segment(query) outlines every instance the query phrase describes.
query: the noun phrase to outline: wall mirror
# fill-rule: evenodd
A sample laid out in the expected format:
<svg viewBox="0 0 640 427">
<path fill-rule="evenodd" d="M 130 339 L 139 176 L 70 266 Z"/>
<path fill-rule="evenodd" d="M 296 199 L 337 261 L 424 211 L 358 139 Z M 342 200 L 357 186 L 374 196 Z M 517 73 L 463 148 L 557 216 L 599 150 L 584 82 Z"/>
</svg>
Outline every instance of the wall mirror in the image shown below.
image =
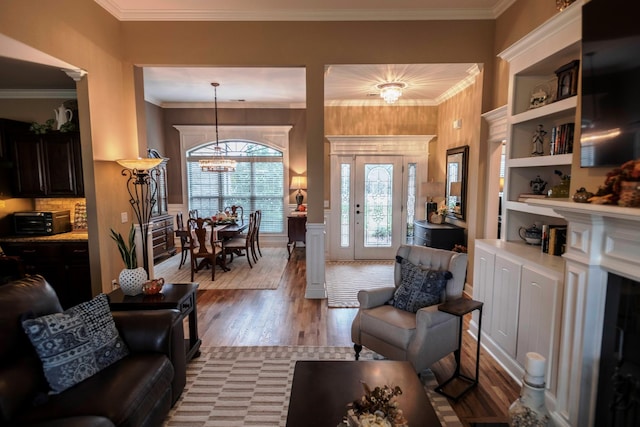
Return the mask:
<svg viewBox="0 0 640 427">
<path fill-rule="evenodd" d="M 448 210 L 448 216 L 457 218 L 464 221 L 466 218 L 466 201 L 467 179 L 469 145 L 460 147 L 448 149 L 446 153 L 446 179 L 445 198 Z"/>
</svg>

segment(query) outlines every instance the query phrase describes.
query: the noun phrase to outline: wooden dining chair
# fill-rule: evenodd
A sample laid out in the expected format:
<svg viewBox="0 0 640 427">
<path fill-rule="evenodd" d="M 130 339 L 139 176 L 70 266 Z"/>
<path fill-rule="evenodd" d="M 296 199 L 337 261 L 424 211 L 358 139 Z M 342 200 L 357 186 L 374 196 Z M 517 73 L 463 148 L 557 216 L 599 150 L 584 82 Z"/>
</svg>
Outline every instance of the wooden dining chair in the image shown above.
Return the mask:
<svg viewBox="0 0 640 427">
<path fill-rule="evenodd" d="M 185 227 L 182 211 L 176 214 L 176 233 L 180 239 L 181 249 L 181 259 L 178 268 L 179 269 L 185 264 L 189 250 L 190 246 L 190 233 Z"/>
<path fill-rule="evenodd" d="M 189 210 L 188 214 L 190 219 L 192 218 L 195 219 L 199 218 L 199 214 L 197 209 L 192 209 L 194 210 Z"/>
<path fill-rule="evenodd" d="M 254 253 L 252 243 L 254 238 L 255 224 L 255 213 L 249 213 L 249 222 L 246 234 L 231 238 L 223 241 L 224 253 L 230 256 L 229 262 L 233 261 L 234 254 L 239 255 L 243 249 L 250 267 L 253 268 L 252 259 L 256 262 L 257 258 Z"/>
<path fill-rule="evenodd" d="M 225 207 L 224 211 L 227 212 L 239 219 L 241 224 L 244 224 L 244 210 L 242 206 L 238 205 L 230 205 L 232 206 Z"/>
<path fill-rule="evenodd" d="M 214 227 L 209 219 L 197 218 L 190 218 L 187 223 L 189 233 L 191 236 L 189 249 L 191 261 L 191 281 L 193 281 L 196 272 L 203 268 L 211 268 L 211 280 L 215 281 L 215 268 L 218 263 L 225 272 L 227 270 L 223 251 L 222 241 L 218 240 Z"/>
<path fill-rule="evenodd" d="M 260 224 L 262 221 L 262 211 L 258 209 L 257 211 L 256 209 L 256 228 L 254 238 L 254 254 L 256 249 L 258 250 L 258 255 L 259 253 L 261 257 L 262 255 L 262 250 L 260 250 Z"/>
</svg>

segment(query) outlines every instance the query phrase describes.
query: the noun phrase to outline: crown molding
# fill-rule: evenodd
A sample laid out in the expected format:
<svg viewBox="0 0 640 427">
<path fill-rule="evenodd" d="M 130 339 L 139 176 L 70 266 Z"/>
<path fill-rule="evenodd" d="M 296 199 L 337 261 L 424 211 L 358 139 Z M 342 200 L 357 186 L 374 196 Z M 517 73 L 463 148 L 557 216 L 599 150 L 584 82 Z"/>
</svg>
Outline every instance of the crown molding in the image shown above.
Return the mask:
<svg viewBox="0 0 640 427">
<path fill-rule="evenodd" d="M 77 99 L 77 91 L 74 89 L 0 89 L 0 99 Z"/>
<path fill-rule="evenodd" d="M 297 9 L 261 9 L 245 10 L 228 8 L 222 9 L 201 8 L 197 9 L 127 9 L 120 7 L 118 2 L 113 0 L 93 0 L 120 21 L 405 21 L 438 20 L 487 20 L 494 19 L 517 0 L 501 0 L 494 8 L 434 9 L 423 8 L 415 9 L 389 9 L 385 10 L 361 9 L 314 9 L 302 11 Z"/>
</svg>

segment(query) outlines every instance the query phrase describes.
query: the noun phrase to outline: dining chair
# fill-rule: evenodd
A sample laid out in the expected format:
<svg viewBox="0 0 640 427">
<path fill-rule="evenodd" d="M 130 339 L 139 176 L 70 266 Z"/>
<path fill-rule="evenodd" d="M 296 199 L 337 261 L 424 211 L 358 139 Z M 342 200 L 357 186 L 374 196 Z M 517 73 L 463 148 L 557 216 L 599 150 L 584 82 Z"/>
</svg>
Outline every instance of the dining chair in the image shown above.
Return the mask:
<svg viewBox="0 0 640 427">
<path fill-rule="evenodd" d="M 190 219 L 192 218 L 195 219 L 199 218 L 199 214 L 197 209 L 192 209 L 194 210 L 189 210 L 188 214 Z"/>
<path fill-rule="evenodd" d="M 232 205 L 224 208 L 225 213 L 226 212 L 230 212 L 232 216 L 237 217 L 235 218 L 239 219 L 241 224 L 244 224 L 244 210 L 242 206 L 238 205 Z"/>
<path fill-rule="evenodd" d="M 222 241 L 217 239 L 217 234 L 212 223 L 209 219 L 197 218 L 190 218 L 187 223 L 189 233 L 191 236 L 189 249 L 191 261 L 191 281 L 193 281 L 196 272 L 203 268 L 211 268 L 211 281 L 215 280 L 215 268 L 218 263 L 225 272 L 227 270 L 223 251 Z"/>
<path fill-rule="evenodd" d="M 255 233 L 255 213 L 249 213 L 249 222 L 246 234 L 231 238 L 223 241 L 224 252 L 224 256 L 230 255 L 229 263 L 233 261 L 234 254 L 240 254 L 240 250 L 244 250 L 250 267 L 253 268 L 251 260 L 257 261 L 257 258 L 253 252 L 253 248 L 252 244 Z"/>
<path fill-rule="evenodd" d="M 254 242 L 255 243 L 254 252 L 255 254 L 255 250 L 256 248 L 258 253 L 262 258 L 262 255 L 260 247 L 260 241 L 259 237 L 262 214 L 262 210 L 256 210 L 255 212 L 256 216 L 256 220 Z"/>
<path fill-rule="evenodd" d="M 190 234 L 186 228 L 184 223 L 182 211 L 176 214 L 176 234 L 180 237 L 181 251 L 181 259 L 178 268 L 179 269 L 183 266 L 186 261 L 189 250 L 190 244 Z"/>
</svg>

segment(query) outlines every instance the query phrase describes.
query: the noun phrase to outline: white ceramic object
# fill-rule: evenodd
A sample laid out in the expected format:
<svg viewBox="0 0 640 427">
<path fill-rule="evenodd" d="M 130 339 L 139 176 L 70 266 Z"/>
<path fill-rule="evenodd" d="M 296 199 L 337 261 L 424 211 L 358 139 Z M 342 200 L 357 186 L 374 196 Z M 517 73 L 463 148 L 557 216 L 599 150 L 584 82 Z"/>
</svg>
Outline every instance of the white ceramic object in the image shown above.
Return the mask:
<svg viewBox="0 0 640 427">
<path fill-rule="evenodd" d="M 139 267 L 135 269 L 124 269 L 120 272 L 119 277 L 119 284 L 120 288 L 125 295 L 133 296 L 142 293 L 143 286 L 147 280 L 147 273 L 143 267 Z"/>
</svg>

